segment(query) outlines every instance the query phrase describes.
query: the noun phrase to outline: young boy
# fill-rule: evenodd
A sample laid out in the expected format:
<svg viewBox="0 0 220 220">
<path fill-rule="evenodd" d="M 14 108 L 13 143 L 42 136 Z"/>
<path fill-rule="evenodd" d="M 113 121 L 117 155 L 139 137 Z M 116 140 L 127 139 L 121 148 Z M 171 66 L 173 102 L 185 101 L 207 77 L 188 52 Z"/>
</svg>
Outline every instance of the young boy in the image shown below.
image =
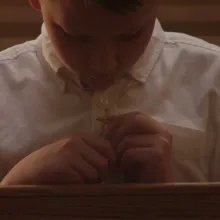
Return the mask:
<svg viewBox="0 0 220 220">
<path fill-rule="evenodd" d="M 41 35 L 35 40 L 8 49 L 0 53 L 0 160 L 1 185 L 34 184 L 117 183 L 126 182 L 133 183 L 154 182 L 152 183 L 218 181 L 220 176 L 219 158 L 220 154 L 220 138 L 219 134 L 220 124 L 219 110 L 220 106 L 220 49 L 201 40 L 182 34 L 164 32 L 156 18 L 158 4 L 156 0 L 46 0 L 30 0 L 31 5 L 42 14 L 44 22 Z"/>
</svg>

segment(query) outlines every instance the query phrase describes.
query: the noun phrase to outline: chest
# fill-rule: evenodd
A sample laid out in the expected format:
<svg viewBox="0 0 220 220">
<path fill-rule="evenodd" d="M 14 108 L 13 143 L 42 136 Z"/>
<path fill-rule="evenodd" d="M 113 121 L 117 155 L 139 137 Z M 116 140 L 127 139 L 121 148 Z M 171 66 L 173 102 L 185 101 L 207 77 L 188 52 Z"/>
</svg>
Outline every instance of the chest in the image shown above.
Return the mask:
<svg viewBox="0 0 220 220">
<path fill-rule="evenodd" d="M 208 168 L 207 159 L 211 152 L 207 145 L 207 141 L 211 136 L 211 132 L 207 132 L 208 123 L 207 119 L 208 115 L 209 102 L 208 97 L 202 97 L 194 103 L 192 94 L 186 94 L 184 89 L 171 93 L 165 89 L 153 93 L 144 86 L 131 85 L 131 88 L 126 82 L 126 86 L 117 86 L 104 93 L 98 93 L 93 96 L 80 95 L 58 95 L 51 93 L 46 94 L 42 91 L 38 91 L 32 98 L 25 96 L 20 97 L 21 105 L 11 105 L 10 108 L 14 111 L 7 111 L 1 121 L 1 130 L 0 134 L 1 142 L 1 157 L 7 162 L 7 166 L 11 167 L 24 157 L 43 146 L 69 136 L 75 132 L 82 132 L 99 134 L 102 125 L 95 119 L 105 114 L 105 110 L 108 109 L 109 114 L 122 114 L 133 111 L 139 111 L 149 115 L 167 126 L 173 135 L 174 139 L 173 148 L 173 158 L 176 166 L 188 173 L 193 169 L 195 179 L 203 179 L 208 172 Z M 182 96 L 182 99 L 178 98 Z"/>
</svg>

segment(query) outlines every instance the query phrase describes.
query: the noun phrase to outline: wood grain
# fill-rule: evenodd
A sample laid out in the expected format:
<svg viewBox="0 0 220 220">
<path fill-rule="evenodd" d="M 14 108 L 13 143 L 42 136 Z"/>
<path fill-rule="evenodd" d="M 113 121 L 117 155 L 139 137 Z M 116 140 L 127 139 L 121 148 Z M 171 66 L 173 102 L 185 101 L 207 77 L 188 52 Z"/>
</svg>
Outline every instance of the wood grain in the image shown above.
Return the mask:
<svg viewBox="0 0 220 220">
<path fill-rule="evenodd" d="M 168 31 L 184 32 L 191 35 L 200 37 L 213 43 L 220 45 L 220 1 L 218 0 L 170 0 L 160 0 L 160 5 L 158 17 L 162 23 L 163 28 Z M 0 0 L 0 25 L 1 29 L 0 36 L 0 50 L 4 49 L 15 44 L 37 37 L 40 33 L 40 29 L 42 20 L 40 14 L 31 9 L 27 0 Z M 8 38 L 11 40 L 6 40 Z"/>
<path fill-rule="evenodd" d="M 124 220 L 149 219 L 220 219 L 220 184 L 174 184 L 170 185 L 108 185 L 80 186 L 58 187 L 20 187 L 0 188 L 0 220 L 23 219 L 50 220 L 54 219 L 60 220 L 101 219 L 115 220 L 124 219 Z"/>
</svg>

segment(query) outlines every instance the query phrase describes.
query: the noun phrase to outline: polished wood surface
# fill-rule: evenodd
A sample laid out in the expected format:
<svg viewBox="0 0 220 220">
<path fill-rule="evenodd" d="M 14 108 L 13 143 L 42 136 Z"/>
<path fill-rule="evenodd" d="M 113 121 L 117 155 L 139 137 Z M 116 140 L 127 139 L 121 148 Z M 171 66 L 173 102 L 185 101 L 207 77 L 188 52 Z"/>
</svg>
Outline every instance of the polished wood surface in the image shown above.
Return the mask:
<svg viewBox="0 0 220 220">
<path fill-rule="evenodd" d="M 220 219 L 220 184 L 173 184 L 171 185 L 108 185 L 80 186 L 58 187 L 20 187 L 0 188 L 0 219 L 3 220 L 53 220 L 83 220 L 100 219 L 117 220 L 122 219 L 126 220 L 159 219 Z"/>
<path fill-rule="evenodd" d="M 165 30 L 170 31 L 184 32 L 191 35 L 197 36 L 216 44 L 220 45 L 220 0 L 160 0 L 159 17 Z M 35 38 L 40 33 L 41 21 L 40 15 L 29 7 L 28 0 L 0 0 L 0 50 L 18 43 Z"/>
</svg>

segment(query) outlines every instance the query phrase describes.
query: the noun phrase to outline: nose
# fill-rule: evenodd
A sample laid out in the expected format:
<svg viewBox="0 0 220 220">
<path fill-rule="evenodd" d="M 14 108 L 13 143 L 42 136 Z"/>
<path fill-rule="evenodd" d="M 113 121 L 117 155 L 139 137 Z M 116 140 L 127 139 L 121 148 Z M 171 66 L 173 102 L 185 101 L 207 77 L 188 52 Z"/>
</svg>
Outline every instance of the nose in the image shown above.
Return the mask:
<svg viewBox="0 0 220 220">
<path fill-rule="evenodd" d="M 91 53 L 89 62 L 91 70 L 98 73 L 103 74 L 104 74 L 108 73 L 112 71 L 117 67 L 116 50 L 115 46 L 111 44 L 103 44 L 96 46 Z"/>
</svg>

